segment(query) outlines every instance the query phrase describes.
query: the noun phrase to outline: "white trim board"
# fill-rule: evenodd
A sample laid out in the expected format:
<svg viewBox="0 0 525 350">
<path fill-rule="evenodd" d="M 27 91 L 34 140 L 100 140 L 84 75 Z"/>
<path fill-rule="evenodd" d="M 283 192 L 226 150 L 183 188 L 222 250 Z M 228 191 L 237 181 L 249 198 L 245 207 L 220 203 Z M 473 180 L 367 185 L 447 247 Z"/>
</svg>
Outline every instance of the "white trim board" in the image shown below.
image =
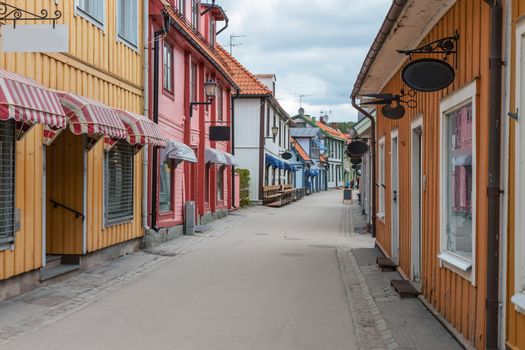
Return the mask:
<svg viewBox="0 0 525 350">
<path fill-rule="evenodd" d="M 440 148 L 439 162 L 440 166 L 440 197 L 439 229 L 440 237 L 440 252 L 438 255 L 441 265 L 457 273 L 466 279 L 470 281 L 474 287 L 476 284 L 476 243 L 477 209 L 477 139 L 476 135 L 477 131 L 477 80 L 475 79 L 442 99 L 440 103 Z M 472 127 L 472 193 L 471 197 L 472 209 L 472 266 L 466 272 L 463 264 L 454 264 L 459 260 L 455 259 L 444 259 L 454 253 L 446 251 L 447 239 L 445 223 L 447 218 L 446 214 L 448 199 L 445 182 L 448 178 L 447 170 L 445 164 L 446 147 L 445 136 L 445 124 L 447 112 L 448 113 L 470 103 L 472 104 L 472 116 L 473 120 Z"/>
</svg>

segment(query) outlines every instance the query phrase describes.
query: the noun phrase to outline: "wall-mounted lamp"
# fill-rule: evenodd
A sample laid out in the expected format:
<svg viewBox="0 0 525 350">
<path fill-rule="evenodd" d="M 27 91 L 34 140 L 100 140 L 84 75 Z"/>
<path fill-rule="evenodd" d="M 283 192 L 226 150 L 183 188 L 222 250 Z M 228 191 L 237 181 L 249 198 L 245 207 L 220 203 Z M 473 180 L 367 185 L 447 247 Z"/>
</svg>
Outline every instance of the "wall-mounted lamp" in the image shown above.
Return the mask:
<svg viewBox="0 0 525 350">
<path fill-rule="evenodd" d="M 279 131 L 279 127 L 275 126 L 274 125 L 271 129 L 272 135 L 274 136 L 266 137 L 264 138 L 266 139 L 275 139 Z"/>
<path fill-rule="evenodd" d="M 190 118 L 192 117 L 193 111 L 193 106 L 196 105 L 211 105 L 217 94 L 218 86 L 217 82 L 211 79 L 204 83 L 204 88 L 207 100 L 206 102 L 190 102 Z"/>
</svg>

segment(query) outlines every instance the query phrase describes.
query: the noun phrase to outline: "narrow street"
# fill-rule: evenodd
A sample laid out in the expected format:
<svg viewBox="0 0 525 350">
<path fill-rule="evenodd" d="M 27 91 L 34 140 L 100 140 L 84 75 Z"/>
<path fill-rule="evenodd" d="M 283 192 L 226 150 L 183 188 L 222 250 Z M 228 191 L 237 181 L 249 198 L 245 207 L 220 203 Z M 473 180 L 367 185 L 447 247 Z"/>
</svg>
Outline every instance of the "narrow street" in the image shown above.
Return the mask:
<svg viewBox="0 0 525 350">
<path fill-rule="evenodd" d="M 335 247 L 349 247 L 372 246 L 371 238 L 353 239 L 348 234 L 348 217 L 340 199 L 342 192 L 332 191 L 317 194 L 297 203 L 278 209 L 260 207 L 248 214 L 245 221 L 216 239 L 208 241 L 183 256 L 174 258 L 152 273 L 100 299 L 84 309 L 35 332 L 29 332 L 6 345 L 5 349 L 144 349 L 356 349 L 357 345 Z"/>
<path fill-rule="evenodd" d="M 184 236 L 146 251 L 140 251 L 74 277 L 47 286 L 0 304 L 0 348 L 9 349 L 250 349 L 461 349 L 455 341 L 417 299 L 400 299 L 389 286 L 390 279 L 399 276 L 397 272 L 381 273 L 375 264 L 375 257 L 379 255 L 369 234 L 354 233 L 354 221 L 359 215 L 359 206 L 342 204 L 342 191 L 320 192 L 283 208 L 250 207 L 211 224 L 206 232 L 192 237 Z"/>
</svg>

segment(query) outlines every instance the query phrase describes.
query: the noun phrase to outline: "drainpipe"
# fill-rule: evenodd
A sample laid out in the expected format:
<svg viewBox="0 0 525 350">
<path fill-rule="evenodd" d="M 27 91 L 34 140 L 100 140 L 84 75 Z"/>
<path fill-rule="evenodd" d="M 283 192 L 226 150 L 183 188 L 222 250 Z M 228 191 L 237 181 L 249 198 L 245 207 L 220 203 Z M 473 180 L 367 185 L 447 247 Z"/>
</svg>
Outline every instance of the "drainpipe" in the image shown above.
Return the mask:
<svg viewBox="0 0 525 350">
<path fill-rule="evenodd" d="M 377 189 L 375 184 L 376 180 L 375 147 L 376 143 L 375 124 L 375 118 L 359 106 L 356 102 L 356 98 L 359 94 L 363 84 L 368 75 L 369 71 L 375 60 L 378 54 L 381 50 L 385 41 L 392 30 L 395 23 L 403 11 L 408 0 L 394 0 L 384 21 L 379 32 L 376 37 L 366 57 L 356 81 L 351 97 L 353 107 L 360 112 L 371 121 L 371 130 L 372 134 L 371 139 L 372 182 L 372 236 L 376 237 L 376 222 L 375 218 L 376 212 L 376 197 Z"/>
<path fill-rule="evenodd" d="M 153 122 L 158 124 L 159 112 L 159 47 L 160 37 L 165 35 L 169 32 L 171 20 L 167 14 L 163 13 L 164 23 L 163 29 L 154 33 L 154 54 L 153 58 L 154 60 L 153 67 L 154 65 L 153 76 Z M 151 228 L 158 231 L 157 224 L 157 201 L 158 155 L 158 148 L 153 146 L 152 159 L 152 180 L 151 203 L 151 210 L 152 214 L 151 221 Z"/>
<path fill-rule="evenodd" d="M 486 349 L 498 349 L 499 301 L 499 254 L 501 185 L 500 181 L 501 173 L 501 166 L 500 162 L 501 148 L 502 67 L 503 35 L 503 8 L 500 0 L 484 0 L 490 7 L 489 21 L 490 30 L 489 77 L 489 94 L 490 98 L 489 105 L 489 152 L 488 167 L 489 175 L 487 192 L 488 196 L 488 225 L 487 252 L 486 317 L 486 341 L 485 345 Z"/>
<path fill-rule="evenodd" d="M 143 60 L 144 61 L 143 68 L 143 82 L 144 88 L 143 92 L 144 110 L 144 116 L 149 119 L 149 1 L 144 1 L 143 6 L 143 23 L 144 27 L 143 34 L 143 43 L 144 47 Z M 143 151 L 143 161 L 142 165 L 143 167 L 142 171 L 143 175 L 142 194 L 142 221 L 144 230 L 149 232 L 148 219 L 148 177 L 149 171 L 148 166 L 149 150 L 146 144 Z"/>
<path fill-rule="evenodd" d="M 239 97 L 240 93 L 240 89 L 236 89 L 236 94 L 231 96 L 231 154 L 235 156 L 235 104 L 235 100 Z M 232 166 L 231 170 L 232 172 L 232 206 L 233 208 L 237 208 L 235 205 L 235 166 Z"/>
<path fill-rule="evenodd" d="M 376 153 L 375 149 L 376 145 L 376 122 L 374 117 L 356 103 L 356 96 L 352 96 L 352 106 L 370 120 L 371 124 L 371 137 L 370 154 L 371 164 L 372 192 L 371 196 L 372 208 L 371 218 L 372 230 L 372 237 L 376 237 L 376 196 L 377 192 L 376 175 L 376 170 L 377 166 L 375 162 L 376 160 Z"/>
</svg>

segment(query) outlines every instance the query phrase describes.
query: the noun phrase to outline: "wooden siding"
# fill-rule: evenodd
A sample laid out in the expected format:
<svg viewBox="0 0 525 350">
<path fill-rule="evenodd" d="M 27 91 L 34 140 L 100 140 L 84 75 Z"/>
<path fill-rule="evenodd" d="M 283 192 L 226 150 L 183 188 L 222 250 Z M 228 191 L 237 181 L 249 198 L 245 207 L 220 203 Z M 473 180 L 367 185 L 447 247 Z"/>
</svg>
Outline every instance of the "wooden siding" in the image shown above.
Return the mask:
<svg viewBox="0 0 525 350">
<path fill-rule="evenodd" d="M 72 92 L 97 100 L 110 106 L 122 108 L 137 113 L 143 113 L 143 50 L 144 44 L 142 39 L 143 17 L 142 12 L 144 0 L 139 0 L 138 50 L 132 49 L 117 40 L 116 27 L 116 1 L 106 1 L 105 18 L 106 25 L 103 30 L 88 21 L 83 17 L 75 15 L 74 0 L 59 1 L 58 9 L 64 14 L 59 22 L 69 24 L 70 39 L 70 53 L 0 53 L 0 67 L 36 80 L 49 88 Z M 16 235 L 15 250 L 0 252 L 0 280 L 42 267 L 42 183 L 43 165 L 42 128 L 38 125 L 17 143 L 16 170 L 16 206 L 21 209 L 22 229 Z M 102 221 L 103 215 L 103 188 L 102 184 L 103 156 L 103 148 L 101 143 L 88 153 L 88 223 L 87 251 L 91 252 L 142 235 L 141 209 L 142 151 L 135 157 L 135 197 L 134 219 L 131 223 L 119 225 L 104 229 Z M 9 0 L 6 2 L 38 14 L 42 9 L 55 10 L 54 0 L 29 1 L 17 0 Z"/>
<path fill-rule="evenodd" d="M 485 348 L 485 315 L 487 196 L 486 198 L 488 158 L 487 142 L 482 141 L 488 139 L 488 26 L 489 14 L 488 7 L 482 0 L 460 0 L 447 12 L 422 41 L 429 42 L 451 35 L 457 30 L 460 36 L 457 68 L 455 82 L 444 90 L 433 93 L 417 93 L 417 109 L 408 109 L 403 119 L 394 122 L 379 115 L 378 121 L 377 138 L 385 136 L 385 220 L 377 220 L 377 239 L 379 244 L 387 253 L 391 255 L 391 154 L 391 130 L 398 128 L 399 168 L 398 202 L 399 206 L 399 260 L 401 271 L 410 277 L 411 271 L 411 158 L 411 121 L 421 114 L 423 118 L 423 174 L 426 178 L 426 188 L 423 193 L 422 210 L 422 291 L 426 299 L 467 339 L 479 349 Z M 477 213 L 476 248 L 475 285 L 450 270 L 440 267 L 438 256 L 440 249 L 439 219 L 440 187 L 440 100 L 451 93 L 477 79 L 477 113 L 475 117 L 477 142 L 475 151 L 477 162 Z M 384 92 L 398 93 L 402 89 L 407 89 L 401 79 L 399 70 L 384 88 Z"/>
<path fill-rule="evenodd" d="M 516 122 L 510 121 L 509 144 L 509 166 L 508 225 L 507 232 L 508 236 L 507 255 L 506 259 L 507 265 L 506 312 L 506 335 L 507 345 L 513 349 L 525 349 L 525 315 L 516 311 L 514 306 L 510 300 L 515 292 L 515 208 L 516 192 L 515 163 L 515 138 Z M 516 22 L 525 15 L 525 1 L 521 0 L 512 0 L 512 27 L 510 35 L 511 39 L 510 76 L 510 110 L 515 111 L 517 107 L 516 104 L 516 45 Z"/>
</svg>

